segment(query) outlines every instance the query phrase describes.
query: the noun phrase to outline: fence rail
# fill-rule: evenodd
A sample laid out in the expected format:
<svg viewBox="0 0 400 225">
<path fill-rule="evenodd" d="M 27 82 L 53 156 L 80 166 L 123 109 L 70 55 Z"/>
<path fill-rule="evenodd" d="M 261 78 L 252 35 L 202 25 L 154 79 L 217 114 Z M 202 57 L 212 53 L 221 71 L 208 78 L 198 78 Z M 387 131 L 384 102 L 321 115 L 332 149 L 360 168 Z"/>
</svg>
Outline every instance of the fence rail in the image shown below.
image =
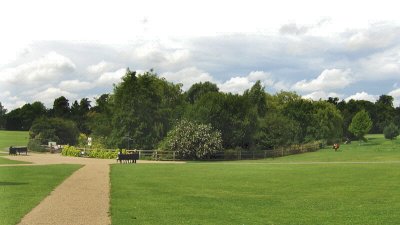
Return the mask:
<svg viewBox="0 0 400 225">
<path fill-rule="evenodd" d="M 307 144 L 305 145 L 295 145 L 288 147 L 284 148 L 280 148 L 269 150 L 250 150 L 234 149 L 230 149 L 218 152 L 212 157 L 206 160 L 251 160 L 258 159 L 273 158 L 285 156 L 290 155 L 299 154 L 307 152 L 313 152 L 318 150 L 323 147 L 321 144 Z M 139 159 L 144 160 L 160 160 L 165 161 L 169 160 L 173 161 L 180 160 L 178 153 L 175 151 L 153 150 L 127 150 L 128 153 L 133 152 L 139 153 Z M 118 150 L 112 149 L 106 149 L 106 151 L 110 151 L 114 152 Z M 88 151 L 92 150 L 87 148 L 80 150 Z"/>
</svg>

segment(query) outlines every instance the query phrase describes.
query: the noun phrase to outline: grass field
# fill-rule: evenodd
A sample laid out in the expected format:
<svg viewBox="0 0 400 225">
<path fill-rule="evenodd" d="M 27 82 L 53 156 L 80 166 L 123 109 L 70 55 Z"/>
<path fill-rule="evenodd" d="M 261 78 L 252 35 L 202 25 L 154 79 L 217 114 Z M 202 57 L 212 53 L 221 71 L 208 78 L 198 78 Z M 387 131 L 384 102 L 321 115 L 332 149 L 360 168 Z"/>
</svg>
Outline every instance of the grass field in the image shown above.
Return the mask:
<svg viewBox="0 0 400 225">
<path fill-rule="evenodd" d="M 18 223 L 23 216 L 33 208 L 59 184 L 73 172 L 82 166 L 79 165 L 51 165 L 47 166 L 34 166 L 12 167 L 0 167 L 0 225 L 10 225 Z"/>
<path fill-rule="evenodd" d="M 0 165 L 3 164 L 30 164 L 29 162 L 25 162 L 21 161 L 11 160 L 1 157 L 0 158 Z"/>
<path fill-rule="evenodd" d="M 342 145 L 339 152 L 328 149 L 316 152 L 274 159 L 225 163 L 157 164 L 113 165 L 111 169 L 111 206 L 112 224 L 119 224 L 364 224 L 399 224 L 400 218 L 400 169 L 400 155 L 399 141 L 385 141 L 381 135 L 369 136 L 370 142 L 360 146 L 358 142 L 354 142 L 350 145 Z M 360 164 L 346 163 L 297 164 L 290 163 L 315 162 L 365 162 L 373 162 Z"/>
<path fill-rule="evenodd" d="M 6 131 L 0 130 L 0 151 L 2 151 L 9 148 L 11 146 L 26 146 L 28 143 L 28 137 L 29 135 L 27 131 Z"/>
</svg>

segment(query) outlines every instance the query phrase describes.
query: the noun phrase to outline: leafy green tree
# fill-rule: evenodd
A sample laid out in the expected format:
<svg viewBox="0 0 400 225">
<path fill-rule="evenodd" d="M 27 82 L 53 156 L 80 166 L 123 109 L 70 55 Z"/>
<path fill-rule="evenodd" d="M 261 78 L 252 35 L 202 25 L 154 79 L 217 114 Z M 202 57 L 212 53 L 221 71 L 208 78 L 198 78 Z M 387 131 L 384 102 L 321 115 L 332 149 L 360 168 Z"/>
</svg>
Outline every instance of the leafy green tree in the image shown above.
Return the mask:
<svg viewBox="0 0 400 225">
<path fill-rule="evenodd" d="M 7 108 L 6 110 L 4 107 L 1 103 L 0 101 L 0 129 L 4 129 L 5 127 L 5 120 L 6 122 L 5 116 L 7 112 Z"/>
<path fill-rule="evenodd" d="M 374 121 L 373 132 L 376 133 L 382 133 L 384 128 L 389 125 L 389 124 L 394 122 L 395 114 L 395 110 L 393 107 L 393 103 L 394 99 L 392 96 L 386 95 L 381 95 L 375 104 L 376 115 L 372 118 Z"/>
<path fill-rule="evenodd" d="M 254 143 L 253 136 L 257 128 L 257 111 L 252 107 L 247 98 L 239 95 L 234 95 L 230 93 L 209 93 L 188 107 L 184 118 L 190 119 L 205 124 L 210 124 L 215 128 L 221 131 L 222 135 L 223 143 L 224 148 L 232 148 L 237 147 L 248 148 L 252 147 Z"/>
<path fill-rule="evenodd" d="M 356 114 L 353 118 L 351 123 L 349 127 L 349 131 L 353 133 L 359 140 L 365 140 L 364 135 L 365 135 L 370 131 L 372 127 L 372 123 L 371 119 L 369 115 L 365 110 L 362 110 Z"/>
<path fill-rule="evenodd" d="M 63 96 L 60 97 L 54 100 L 53 107 L 53 111 L 54 117 L 67 118 L 69 118 L 70 114 L 70 111 L 69 100 Z"/>
<path fill-rule="evenodd" d="M 178 158 L 185 159 L 209 159 L 213 157 L 217 152 L 222 150 L 222 142 L 221 133 L 213 129 L 211 125 L 208 125 L 196 123 L 186 120 L 182 120 L 170 131 L 169 131 L 167 136 L 163 142 L 162 146 L 163 150 L 176 151 Z"/>
<path fill-rule="evenodd" d="M 280 114 L 276 113 L 270 113 L 264 118 L 259 119 L 259 126 L 258 130 L 255 135 L 255 140 L 256 146 L 260 149 L 272 149 L 283 146 L 287 146 L 291 144 L 295 144 L 297 141 L 297 137 L 299 134 L 300 129 L 298 123 Z"/>
<path fill-rule="evenodd" d="M 399 129 L 394 123 L 390 123 L 387 127 L 384 128 L 383 132 L 386 139 L 388 139 L 392 140 L 396 138 L 399 134 Z"/>
<path fill-rule="evenodd" d="M 336 142 L 341 139 L 343 132 L 342 125 L 343 127 L 343 118 L 339 110 L 332 104 L 325 101 L 318 101 L 314 102 L 315 110 L 314 114 L 316 118 L 317 124 L 316 140 L 326 140 L 330 144 Z"/>
<path fill-rule="evenodd" d="M 198 100 L 204 95 L 208 93 L 215 93 L 219 92 L 219 89 L 216 84 L 215 84 L 208 81 L 203 83 L 202 82 L 198 83 L 192 85 L 188 91 L 186 93 L 186 97 L 188 102 L 191 104 Z"/>
<path fill-rule="evenodd" d="M 73 121 L 60 118 L 42 118 L 35 120 L 29 132 L 30 139 L 40 140 L 41 144 L 46 144 L 50 141 L 55 141 L 59 144 L 65 144 L 74 145 L 77 143 L 79 135 L 79 131 L 76 125 Z"/>
<path fill-rule="evenodd" d="M 266 115 L 267 109 L 266 94 L 264 90 L 264 87 L 262 86 L 260 81 L 258 80 L 251 88 L 250 90 L 246 90 L 244 93 L 244 97 L 248 98 L 249 102 L 256 108 L 257 112 L 260 117 L 264 117 Z"/>
<path fill-rule="evenodd" d="M 140 149 L 152 149 L 163 139 L 174 123 L 183 113 L 183 107 L 184 100 L 181 88 L 181 85 L 175 85 L 159 77 L 152 71 L 146 72 L 138 75 L 128 69 L 121 82 L 114 87 L 114 93 L 112 97 L 112 106 L 113 112 L 112 123 L 113 127 L 111 135 L 112 142 L 120 147 L 126 147 L 127 143 L 123 138 L 129 138 L 133 140 L 130 146 Z"/>
</svg>

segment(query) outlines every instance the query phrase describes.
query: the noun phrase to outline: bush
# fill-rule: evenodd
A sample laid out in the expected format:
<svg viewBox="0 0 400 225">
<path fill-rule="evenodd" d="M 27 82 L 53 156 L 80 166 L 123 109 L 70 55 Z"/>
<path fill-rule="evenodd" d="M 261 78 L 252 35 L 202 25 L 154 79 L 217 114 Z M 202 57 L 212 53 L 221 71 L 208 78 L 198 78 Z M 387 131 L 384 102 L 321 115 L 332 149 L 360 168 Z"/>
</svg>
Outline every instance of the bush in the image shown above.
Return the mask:
<svg viewBox="0 0 400 225">
<path fill-rule="evenodd" d="M 45 152 L 46 150 L 46 148 L 42 146 L 41 145 L 40 141 L 36 139 L 33 139 L 29 140 L 27 148 L 31 151 L 41 152 Z"/>
<path fill-rule="evenodd" d="M 214 131 L 211 125 L 198 124 L 187 120 L 182 120 L 168 133 L 166 139 L 162 143 L 162 147 L 166 150 L 172 151 L 176 151 L 177 158 L 186 159 L 209 159 L 222 149 L 222 142 L 221 133 L 218 131 Z"/>
<path fill-rule="evenodd" d="M 61 152 L 62 155 L 64 156 L 68 156 L 79 157 L 81 154 L 81 150 L 78 149 L 72 146 L 67 145 L 65 146 L 64 146 Z"/>
<path fill-rule="evenodd" d="M 392 123 L 390 124 L 386 127 L 384 128 L 383 132 L 386 139 L 390 139 L 391 140 L 395 139 L 399 134 L 399 128 L 395 125 Z"/>
<path fill-rule="evenodd" d="M 117 158 L 117 157 L 119 150 L 111 151 L 112 150 L 107 150 L 93 149 L 95 150 L 90 150 L 88 156 L 91 158 L 109 159 L 113 159 Z"/>
</svg>

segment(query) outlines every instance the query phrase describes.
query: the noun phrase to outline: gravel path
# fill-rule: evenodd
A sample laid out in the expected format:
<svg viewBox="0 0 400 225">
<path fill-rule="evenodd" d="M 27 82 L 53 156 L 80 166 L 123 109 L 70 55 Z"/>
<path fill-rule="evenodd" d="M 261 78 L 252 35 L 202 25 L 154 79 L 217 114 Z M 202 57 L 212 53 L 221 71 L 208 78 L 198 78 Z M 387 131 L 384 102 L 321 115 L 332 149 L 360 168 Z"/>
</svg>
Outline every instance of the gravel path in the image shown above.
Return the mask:
<svg viewBox="0 0 400 225">
<path fill-rule="evenodd" d="M 109 214 L 110 190 L 109 165 L 116 162 L 116 160 L 98 159 L 70 157 L 65 157 L 58 154 L 41 154 L 29 153 L 29 156 L 5 156 L 5 158 L 33 163 L 35 164 L 16 164 L 12 165 L 8 164 L 3 166 L 27 166 L 38 165 L 61 164 L 80 164 L 85 165 L 74 173 L 61 184 L 37 206 L 29 213 L 22 218 L 20 225 L 75 225 L 107 225 L 112 223 Z M 153 161 L 149 161 L 139 160 L 138 163 L 156 163 Z"/>
</svg>

